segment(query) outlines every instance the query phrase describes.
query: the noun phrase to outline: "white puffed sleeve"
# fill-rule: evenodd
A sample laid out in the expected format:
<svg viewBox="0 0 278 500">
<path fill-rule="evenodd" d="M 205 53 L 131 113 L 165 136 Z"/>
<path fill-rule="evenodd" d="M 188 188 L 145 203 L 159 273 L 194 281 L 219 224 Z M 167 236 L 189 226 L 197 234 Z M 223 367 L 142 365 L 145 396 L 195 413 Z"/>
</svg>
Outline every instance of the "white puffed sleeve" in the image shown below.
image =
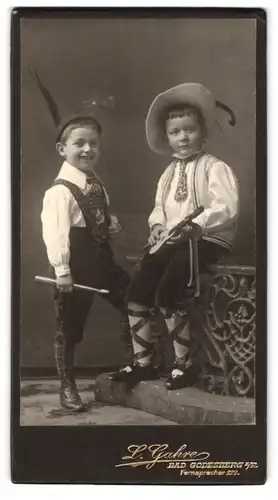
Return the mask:
<svg viewBox="0 0 278 500">
<path fill-rule="evenodd" d="M 57 185 L 46 191 L 43 201 L 43 207 L 41 215 L 43 240 L 46 246 L 47 255 L 50 263 L 54 268 L 56 276 L 62 276 L 70 273 L 69 261 L 70 259 L 70 243 L 69 238 L 71 223 L 70 216 L 73 199 L 71 192 L 65 186 Z"/>
<path fill-rule="evenodd" d="M 205 209 L 204 212 L 197 217 L 194 222 L 200 225 L 203 229 L 205 234 L 209 234 L 211 232 L 215 232 L 216 229 L 223 229 L 238 217 L 239 209 L 239 203 L 238 184 L 235 176 L 231 168 L 223 162 L 216 160 L 209 168 L 207 173 L 208 177 L 208 189 L 211 202 L 210 207 Z"/>
</svg>

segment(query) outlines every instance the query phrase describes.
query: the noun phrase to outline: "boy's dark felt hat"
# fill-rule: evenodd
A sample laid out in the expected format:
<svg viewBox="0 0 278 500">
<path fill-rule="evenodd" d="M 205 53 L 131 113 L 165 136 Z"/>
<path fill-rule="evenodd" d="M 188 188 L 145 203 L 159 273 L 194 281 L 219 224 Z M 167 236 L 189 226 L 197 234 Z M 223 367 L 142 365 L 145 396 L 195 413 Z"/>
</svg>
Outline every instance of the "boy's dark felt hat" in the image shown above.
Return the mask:
<svg viewBox="0 0 278 500">
<path fill-rule="evenodd" d="M 202 115 L 206 125 L 207 133 L 209 134 L 214 124 L 215 120 L 216 103 L 211 92 L 206 87 L 199 83 L 183 83 L 171 88 L 160 94 L 156 97 L 150 107 L 146 120 L 146 135 L 148 144 L 153 151 L 162 154 L 169 153 L 171 150 L 165 132 L 165 120 L 163 119 L 166 110 L 179 105 L 190 105 L 198 108 Z"/>
<path fill-rule="evenodd" d="M 56 142 L 60 142 L 63 133 L 67 126 L 68 126 L 72 123 L 80 121 L 81 123 L 85 121 L 91 122 L 95 127 L 100 136 L 102 132 L 102 128 L 98 120 L 91 114 L 85 114 L 87 113 L 83 114 L 77 114 L 68 116 L 61 120 L 57 127 Z"/>
</svg>

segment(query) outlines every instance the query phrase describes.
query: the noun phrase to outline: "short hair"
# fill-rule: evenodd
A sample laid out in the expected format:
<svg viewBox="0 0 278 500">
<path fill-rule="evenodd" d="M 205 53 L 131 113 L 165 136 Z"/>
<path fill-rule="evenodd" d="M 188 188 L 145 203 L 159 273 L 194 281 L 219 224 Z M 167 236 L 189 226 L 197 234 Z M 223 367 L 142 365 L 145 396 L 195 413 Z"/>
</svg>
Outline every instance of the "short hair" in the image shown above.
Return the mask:
<svg viewBox="0 0 278 500">
<path fill-rule="evenodd" d="M 173 106 L 166 109 L 164 113 L 164 123 L 166 124 L 167 121 L 173 118 L 181 117 L 186 116 L 192 116 L 190 115 L 196 116 L 199 123 L 202 128 L 202 129 L 206 131 L 206 126 L 204 118 L 201 112 L 197 107 L 190 104 L 178 104 Z"/>
<path fill-rule="evenodd" d="M 89 126 L 96 130 L 100 137 L 102 133 L 102 129 L 100 124 L 94 116 L 90 115 L 83 115 L 79 116 L 75 116 L 63 122 L 60 126 L 57 133 L 56 142 L 65 143 L 68 138 L 73 130 L 80 127 Z"/>
</svg>

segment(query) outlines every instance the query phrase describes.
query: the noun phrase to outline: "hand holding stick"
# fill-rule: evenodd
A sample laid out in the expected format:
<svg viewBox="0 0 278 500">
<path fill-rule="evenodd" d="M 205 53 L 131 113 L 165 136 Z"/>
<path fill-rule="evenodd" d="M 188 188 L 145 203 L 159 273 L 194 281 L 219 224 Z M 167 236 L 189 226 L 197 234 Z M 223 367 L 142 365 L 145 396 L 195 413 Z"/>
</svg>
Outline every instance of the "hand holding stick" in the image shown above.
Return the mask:
<svg viewBox="0 0 278 500">
<path fill-rule="evenodd" d="M 73 287 L 74 289 L 79 290 L 87 291 L 92 292 L 96 292 L 102 294 L 108 294 L 109 292 L 109 290 L 103 289 L 99 289 L 83 285 L 75 284 L 74 282 Z M 40 282 L 46 284 L 56 285 L 56 280 L 54 279 L 42 276 L 35 276 L 35 281 Z"/>
</svg>

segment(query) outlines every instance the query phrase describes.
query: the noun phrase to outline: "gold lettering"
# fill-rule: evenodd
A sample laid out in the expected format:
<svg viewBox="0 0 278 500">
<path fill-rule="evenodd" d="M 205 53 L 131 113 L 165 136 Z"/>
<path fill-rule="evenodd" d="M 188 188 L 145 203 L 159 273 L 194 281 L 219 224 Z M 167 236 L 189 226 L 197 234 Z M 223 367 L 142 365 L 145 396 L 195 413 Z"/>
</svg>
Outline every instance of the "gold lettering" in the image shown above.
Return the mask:
<svg viewBox="0 0 278 500">
<path fill-rule="evenodd" d="M 184 458 L 184 454 L 181 452 L 187 448 L 187 445 L 182 445 L 177 451 L 173 453 L 173 457 L 171 458 Z"/>
<path fill-rule="evenodd" d="M 168 466 L 166 467 L 169 468 L 175 468 L 176 464 L 173 462 L 169 462 Z"/>
<path fill-rule="evenodd" d="M 158 453 L 160 459 L 161 457 L 162 452 L 168 449 L 169 445 L 165 444 L 162 445 L 156 444 L 149 446 L 149 449 L 154 459 Z"/>
<path fill-rule="evenodd" d="M 141 456 L 144 450 L 145 451 L 147 449 L 147 445 L 146 444 L 142 445 L 131 445 L 128 447 L 128 451 L 132 454 L 122 457 L 123 460 L 138 458 L 138 455 Z"/>
</svg>

